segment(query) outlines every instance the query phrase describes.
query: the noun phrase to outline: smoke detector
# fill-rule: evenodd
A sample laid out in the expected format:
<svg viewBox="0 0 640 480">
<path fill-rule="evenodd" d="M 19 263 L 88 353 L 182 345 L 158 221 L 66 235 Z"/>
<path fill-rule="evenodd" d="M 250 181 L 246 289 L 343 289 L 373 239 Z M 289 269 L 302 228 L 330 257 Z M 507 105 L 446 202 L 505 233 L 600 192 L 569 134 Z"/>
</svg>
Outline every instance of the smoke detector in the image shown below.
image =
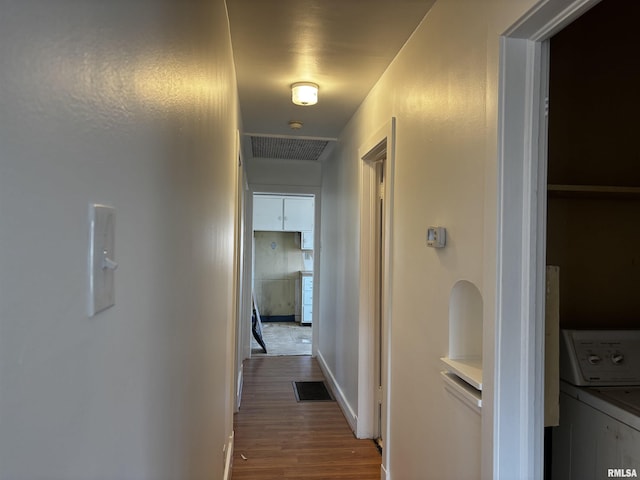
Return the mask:
<svg viewBox="0 0 640 480">
<path fill-rule="evenodd" d="M 292 130 L 298 130 L 302 128 L 303 124 L 301 121 L 289 121 L 288 124 Z"/>
</svg>

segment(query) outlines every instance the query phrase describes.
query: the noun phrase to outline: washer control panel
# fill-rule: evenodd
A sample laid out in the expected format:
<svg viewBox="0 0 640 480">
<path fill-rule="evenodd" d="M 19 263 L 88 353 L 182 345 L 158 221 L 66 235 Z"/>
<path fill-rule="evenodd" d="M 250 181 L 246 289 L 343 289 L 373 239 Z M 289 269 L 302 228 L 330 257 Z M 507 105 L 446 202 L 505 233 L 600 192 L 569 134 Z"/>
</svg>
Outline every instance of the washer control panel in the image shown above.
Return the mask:
<svg viewBox="0 0 640 480">
<path fill-rule="evenodd" d="M 576 386 L 608 386 L 623 385 L 627 386 L 640 385 L 640 330 L 562 330 L 560 346 L 560 378 Z"/>
</svg>

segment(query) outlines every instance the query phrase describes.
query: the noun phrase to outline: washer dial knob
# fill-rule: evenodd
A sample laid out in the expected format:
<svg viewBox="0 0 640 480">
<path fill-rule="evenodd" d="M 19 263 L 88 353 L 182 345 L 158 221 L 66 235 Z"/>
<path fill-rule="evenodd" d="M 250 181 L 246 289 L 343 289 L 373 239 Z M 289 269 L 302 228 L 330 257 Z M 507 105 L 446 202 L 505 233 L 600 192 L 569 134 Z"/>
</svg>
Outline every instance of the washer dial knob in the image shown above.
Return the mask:
<svg viewBox="0 0 640 480">
<path fill-rule="evenodd" d="M 597 364 L 601 363 L 602 359 L 599 355 L 595 354 L 589 354 L 588 358 L 588 362 L 593 365 L 597 365 Z"/>
<path fill-rule="evenodd" d="M 624 355 L 618 352 L 614 353 L 613 353 L 610 358 L 612 363 L 615 365 L 619 365 L 623 363 L 624 361 Z"/>
</svg>

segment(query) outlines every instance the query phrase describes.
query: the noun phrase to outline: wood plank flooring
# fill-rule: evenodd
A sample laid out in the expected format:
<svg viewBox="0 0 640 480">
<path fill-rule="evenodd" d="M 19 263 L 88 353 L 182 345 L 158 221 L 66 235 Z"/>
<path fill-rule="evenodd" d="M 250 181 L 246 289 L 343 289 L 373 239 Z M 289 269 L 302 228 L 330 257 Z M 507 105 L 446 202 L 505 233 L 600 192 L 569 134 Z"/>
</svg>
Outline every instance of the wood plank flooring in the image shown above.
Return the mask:
<svg viewBox="0 0 640 480">
<path fill-rule="evenodd" d="M 292 381 L 323 380 L 322 373 L 315 359 L 307 356 L 253 358 L 244 363 L 244 381 L 241 407 L 234 420 L 235 439 L 232 480 L 321 479 L 338 479 L 379 480 L 381 457 L 372 440 L 359 440 L 355 438 L 336 402 L 296 402 Z"/>
</svg>

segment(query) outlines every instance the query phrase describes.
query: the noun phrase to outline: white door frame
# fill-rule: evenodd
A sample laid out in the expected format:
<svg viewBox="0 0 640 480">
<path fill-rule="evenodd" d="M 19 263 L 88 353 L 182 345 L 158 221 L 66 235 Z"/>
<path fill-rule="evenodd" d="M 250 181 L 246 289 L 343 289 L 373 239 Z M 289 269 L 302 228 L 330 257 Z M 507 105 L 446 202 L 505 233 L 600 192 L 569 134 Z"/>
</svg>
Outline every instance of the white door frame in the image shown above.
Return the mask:
<svg viewBox="0 0 640 480">
<path fill-rule="evenodd" d="M 391 371 L 390 364 L 392 277 L 392 223 L 395 152 L 395 118 L 393 117 L 358 149 L 360 180 L 360 264 L 359 291 L 358 398 L 356 432 L 357 438 L 372 438 L 374 434 L 376 412 L 374 408 L 377 389 L 375 362 L 375 332 L 373 322 L 375 310 L 376 292 L 372 281 L 376 269 L 375 244 L 373 237 L 376 222 L 374 205 L 376 172 L 373 162 L 381 151 L 386 150 L 386 159 L 384 164 L 385 194 L 384 230 L 386 235 L 383 256 L 385 275 L 383 281 L 382 290 L 384 310 L 382 314 L 382 336 L 384 340 L 382 358 L 383 407 L 381 431 L 385 444 L 382 461 L 383 470 L 389 471 L 389 448 L 388 427 L 390 423 L 390 388 Z"/>
<path fill-rule="evenodd" d="M 251 323 L 243 320 L 251 318 L 251 296 L 252 252 L 250 248 L 252 237 L 252 199 L 244 166 L 244 159 L 239 139 L 240 135 L 238 130 L 237 151 L 237 156 L 239 160 L 239 167 L 242 172 L 242 178 L 238 185 L 238 195 L 236 213 L 241 223 L 238 228 L 237 235 L 242 235 L 241 239 L 237 240 L 238 256 L 236 262 L 239 270 L 236 294 L 235 339 L 234 412 L 238 411 L 240 407 L 243 381 L 243 361 L 250 356 Z"/>
<path fill-rule="evenodd" d="M 544 381 L 544 298 L 546 231 L 546 150 L 539 147 L 546 144 L 546 130 L 543 123 L 548 71 L 548 44 L 544 42 L 600 0 L 546 0 L 539 3 L 501 37 L 501 53 L 499 97 L 497 280 L 494 383 L 491 427 L 483 435 L 483 458 L 492 458 L 491 465 L 483 465 L 483 477 L 498 479 L 542 479 L 544 451 L 543 438 Z M 487 444 L 493 446 L 493 453 L 487 452 Z"/>
</svg>

